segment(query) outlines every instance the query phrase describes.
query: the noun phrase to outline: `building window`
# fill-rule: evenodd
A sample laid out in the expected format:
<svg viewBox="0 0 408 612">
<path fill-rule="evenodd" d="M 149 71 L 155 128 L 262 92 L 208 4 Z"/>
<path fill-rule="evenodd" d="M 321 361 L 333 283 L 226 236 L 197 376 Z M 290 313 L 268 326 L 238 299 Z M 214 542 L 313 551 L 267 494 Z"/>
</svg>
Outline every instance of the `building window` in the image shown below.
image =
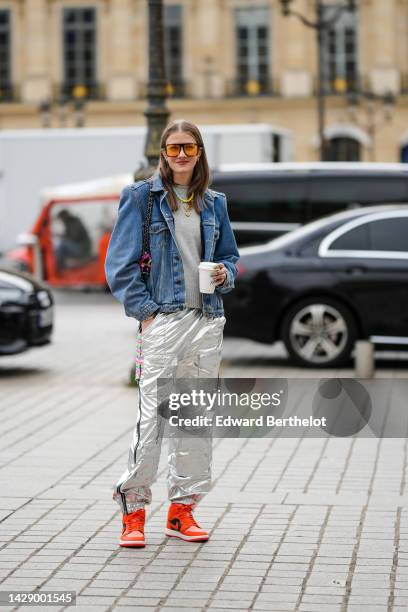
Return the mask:
<svg viewBox="0 0 408 612">
<path fill-rule="evenodd" d="M 180 97 L 185 96 L 185 84 L 183 78 L 183 49 L 182 6 L 178 5 L 164 5 L 164 43 L 165 65 L 166 76 L 168 84 L 168 93 L 173 96 Z"/>
<path fill-rule="evenodd" d="M 356 90 L 358 85 L 358 77 L 357 14 L 356 12 L 344 11 L 331 27 L 323 33 L 323 80 L 326 93 L 341 93 L 348 91 Z M 333 16 L 338 7 L 335 3 L 324 7 L 324 18 L 329 19 Z"/>
<path fill-rule="evenodd" d="M 361 145 L 357 140 L 346 137 L 337 137 L 331 139 L 326 146 L 325 149 L 324 161 L 328 161 L 339 162 L 343 161 L 356 162 L 360 161 L 361 153 Z"/>
<path fill-rule="evenodd" d="M 11 81 L 11 35 L 10 14 L 10 10 L 0 10 L 0 101 L 10 101 L 13 97 Z"/>
<path fill-rule="evenodd" d="M 96 78 L 96 10 L 92 8 L 78 8 L 72 9 L 64 8 L 63 13 L 63 43 L 64 73 L 63 94 L 75 98 L 93 98 L 98 97 Z"/>
<path fill-rule="evenodd" d="M 233 93 L 240 95 L 259 95 L 271 92 L 269 73 L 269 12 L 267 8 L 240 8 L 235 10 L 236 56 L 236 79 L 234 84 Z"/>
</svg>

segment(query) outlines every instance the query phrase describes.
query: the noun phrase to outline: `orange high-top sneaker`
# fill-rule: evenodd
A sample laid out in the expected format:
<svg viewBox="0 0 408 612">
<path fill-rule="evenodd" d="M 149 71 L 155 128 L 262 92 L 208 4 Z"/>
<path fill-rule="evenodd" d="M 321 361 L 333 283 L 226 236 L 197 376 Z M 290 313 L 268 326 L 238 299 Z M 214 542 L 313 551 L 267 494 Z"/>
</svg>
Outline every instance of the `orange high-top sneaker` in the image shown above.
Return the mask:
<svg viewBox="0 0 408 612">
<path fill-rule="evenodd" d="M 205 541 L 209 539 L 209 533 L 199 527 L 192 514 L 194 504 L 172 503 L 168 511 L 167 526 L 165 532 L 166 535 L 176 537 L 188 541 Z"/>
<path fill-rule="evenodd" d="M 123 530 L 119 542 L 120 546 L 127 547 L 144 547 L 145 545 L 144 531 L 145 517 L 145 510 L 142 508 L 138 510 L 122 517 L 123 525 Z"/>
</svg>

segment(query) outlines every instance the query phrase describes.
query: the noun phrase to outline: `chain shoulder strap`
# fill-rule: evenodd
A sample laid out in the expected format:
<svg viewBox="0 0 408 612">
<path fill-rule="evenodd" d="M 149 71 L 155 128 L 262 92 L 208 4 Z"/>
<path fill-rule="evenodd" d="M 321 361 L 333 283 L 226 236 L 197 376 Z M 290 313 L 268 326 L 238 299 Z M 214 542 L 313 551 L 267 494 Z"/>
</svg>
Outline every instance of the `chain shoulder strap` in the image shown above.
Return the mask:
<svg viewBox="0 0 408 612">
<path fill-rule="evenodd" d="M 143 252 L 149 252 L 149 229 L 151 221 L 152 212 L 153 204 L 152 185 L 152 181 L 150 180 L 148 181 L 149 187 L 149 191 L 148 202 L 144 221 L 143 230 L 143 247 L 142 245 Z"/>
<path fill-rule="evenodd" d="M 151 221 L 153 204 L 152 184 L 152 180 L 150 179 L 148 180 L 149 190 L 148 202 L 144 220 L 143 227 L 142 252 L 142 256 L 139 263 L 141 270 L 142 278 L 146 279 L 150 275 L 151 262 L 150 243 L 150 239 L 149 230 Z"/>
</svg>

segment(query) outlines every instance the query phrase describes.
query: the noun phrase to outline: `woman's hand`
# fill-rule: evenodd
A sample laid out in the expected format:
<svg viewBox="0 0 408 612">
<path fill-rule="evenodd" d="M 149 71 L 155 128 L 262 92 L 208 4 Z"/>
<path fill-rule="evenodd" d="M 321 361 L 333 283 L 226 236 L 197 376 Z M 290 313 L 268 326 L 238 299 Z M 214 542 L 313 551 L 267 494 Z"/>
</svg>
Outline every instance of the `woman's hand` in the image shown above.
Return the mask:
<svg viewBox="0 0 408 612">
<path fill-rule="evenodd" d="M 214 284 L 218 286 L 223 284 L 225 281 L 227 277 L 227 270 L 224 264 L 220 263 L 217 267 L 211 274 Z"/>
</svg>

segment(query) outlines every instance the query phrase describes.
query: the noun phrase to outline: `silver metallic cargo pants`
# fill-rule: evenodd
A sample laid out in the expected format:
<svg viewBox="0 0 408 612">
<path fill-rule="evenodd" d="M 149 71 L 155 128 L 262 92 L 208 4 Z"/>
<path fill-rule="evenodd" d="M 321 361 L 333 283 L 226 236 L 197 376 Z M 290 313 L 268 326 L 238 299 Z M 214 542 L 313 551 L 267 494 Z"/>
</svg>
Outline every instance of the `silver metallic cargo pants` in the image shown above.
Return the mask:
<svg viewBox="0 0 408 612">
<path fill-rule="evenodd" d="M 157 409 L 157 379 L 161 377 L 166 378 L 218 378 L 225 316 L 210 319 L 206 318 L 199 309 L 187 309 L 173 313 L 159 313 L 143 334 L 142 342 L 143 360 L 142 376 L 139 382 L 139 406 L 136 426 L 129 452 L 128 467 L 115 487 L 113 497 L 119 504 L 124 514 L 130 513 L 151 502 L 151 485 L 155 479 L 160 457 L 162 434 L 158 426 Z M 208 437 L 170 437 L 168 441 L 168 496 L 170 500 L 185 503 L 197 502 L 210 488 L 211 476 L 212 438 Z"/>
</svg>

